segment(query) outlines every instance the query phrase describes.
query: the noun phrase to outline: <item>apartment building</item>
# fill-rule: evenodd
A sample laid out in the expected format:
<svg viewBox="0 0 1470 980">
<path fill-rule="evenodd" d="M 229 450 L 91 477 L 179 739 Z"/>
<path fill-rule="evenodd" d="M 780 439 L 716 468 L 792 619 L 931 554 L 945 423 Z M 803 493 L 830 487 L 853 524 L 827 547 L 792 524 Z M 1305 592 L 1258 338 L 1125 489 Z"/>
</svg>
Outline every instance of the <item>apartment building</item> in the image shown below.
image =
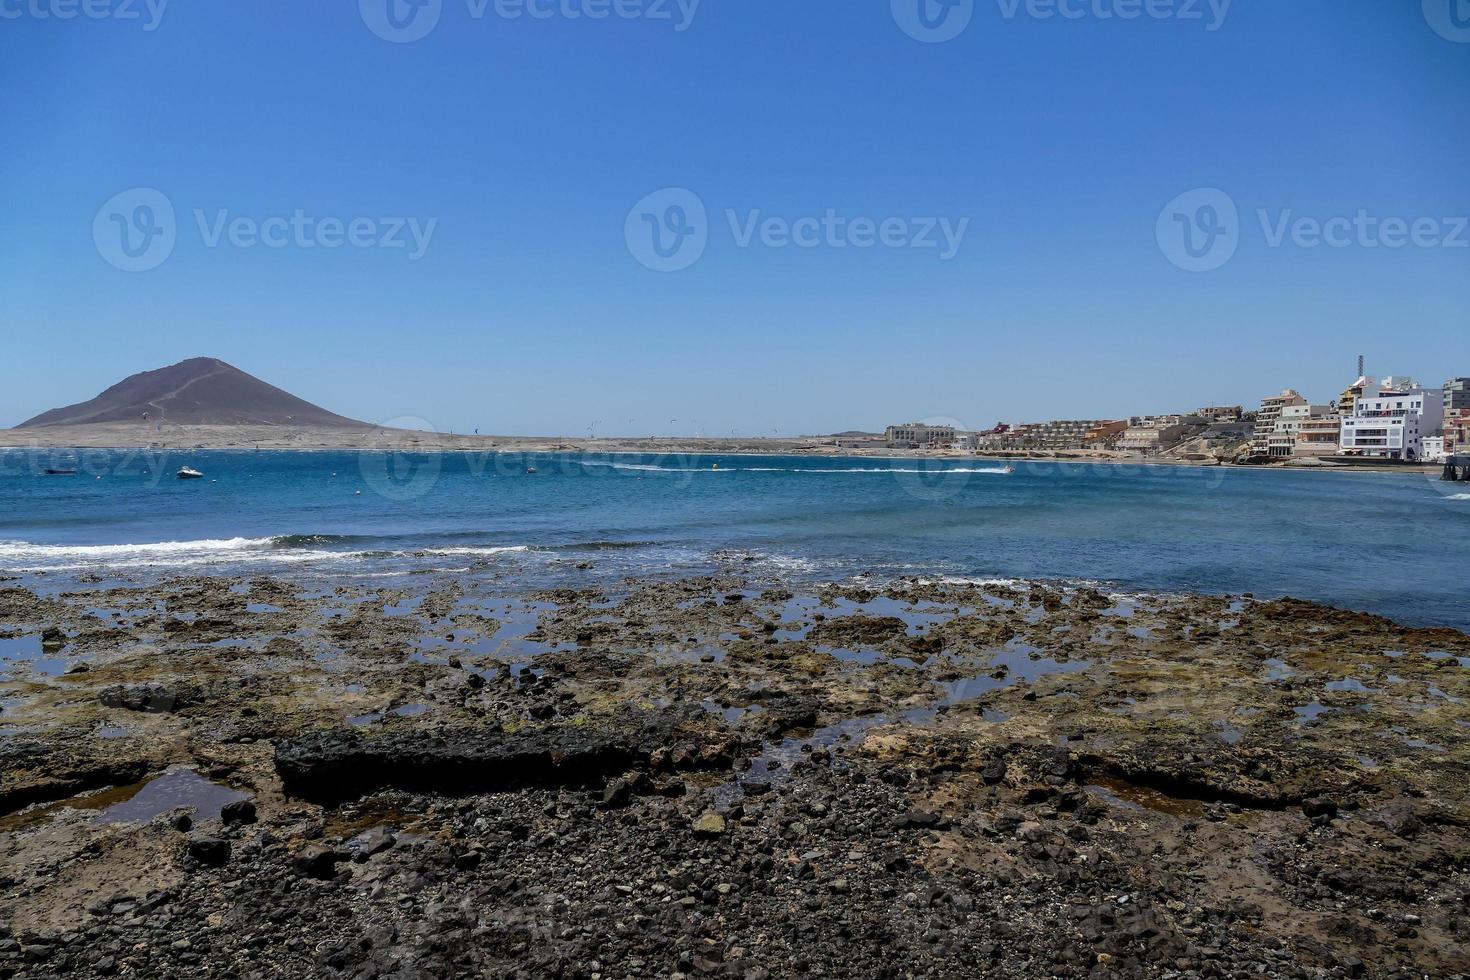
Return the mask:
<svg viewBox="0 0 1470 980">
<path fill-rule="evenodd" d="M 1302 420 L 1295 434 L 1295 447 L 1292 455 L 1305 458 L 1318 458 L 1335 455 L 1340 452 L 1340 438 L 1342 418 L 1334 411 L 1315 417 L 1310 417 Z"/>
<path fill-rule="evenodd" d="M 1252 438 L 1250 456 L 1270 457 L 1270 440 L 1275 431 L 1275 423 L 1285 408 L 1308 406 L 1307 400 L 1293 389 L 1287 389 L 1279 394 L 1262 399 Z"/>
<path fill-rule="evenodd" d="M 1334 415 L 1333 405 L 1286 405 L 1279 412 L 1270 431 L 1265 433 L 1268 456 L 1272 458 L 1288 458 L 1296 455 L 1299 435 L 1305 425 L 1315 420 L 1321 420 Z"/>
<path fill-rule="evenodd" d="M 1195 431 L 1195 427 L 1177 422 L 1171 423 L 1164 421 L 1150 421 L 1139 425 L 1134 425 L 1125 430 L 1115 444 L 1115 448 L 1122 451 L 1150 455 L 1165 451 L 1178 444 L 1192 432 Z"/>
<path fill-rule="evenodd" d="M 1084 436 L 1084 446 L 1088 448 L 1103 449 L 1112 447 L 1128 427 L 1128 422 L 1120 420 L 1101 423 L 1090 430 Z"/>
<path fill-rule="evenodd" d="M 1210 406 L 1198 410 L 1195 414 L 1213 424 L 1226 424 L 1240 421 L 1243 415 L 1243 406 Z"/>
<path fill-rule="evenodd" d="M 1357 399 L 1366 395 L 1371 396 L 1378 394 L 1380 386 L 1375 378 L 1368 376 L 1360 376 L 1354 383 L 1344 390 L 1337 400 L 1337 414 L 1342 417 L 1347 417 L 1352 415 Z"/>
<path fill-rule="evenodd" d="M 1374 397 L 1361 397 L 1356 401 L 1353 416 L 1342 419 L 1340 441 L 1342 454 L 1402 460 L 1422 460 L 1424 456 L 1423 438 L 1440 434 L 1444 419 L 1442 390 L 1417 387 L 1392 391 L 1386 384 Z"/>
<path fill-rule="evenodd" d="M 1443 385 L 1444 404 L 1443 405 L 1445 416 L 1449 416 L 1451 412 L 1462 410 L 1470 410 L 1470 378 L 1461 377 L 1448 380 Z"/>
<path fill-rule="evenodd" d="M 1446 451 L 1463 454 L 1470 452 L 1470 408 L 1458 408 L 1447 412 L 1443 420 L 1442 429 Z"/>
<path fill-rule="evenodd" d="M 1004 433 L 999 433 L 988 443 L 998 448 L 1008 449 L 1059 450 L 1079 450 L 1106 439 L 1126 429 L 1126 424 L 1107 420 L 1058 420 L 1042 423 L 1033 423 L 1020 425 Z"/>
<path fill-rule="evenodd" d="M 913 422 L 902 425 L 888 426 L 885 431 L 885 442 L 888 448 L 906 449 L 948 447 L 955 441 L 956 431 L 953 426 L 933 426 L 918 422 Z"/>
</svg>

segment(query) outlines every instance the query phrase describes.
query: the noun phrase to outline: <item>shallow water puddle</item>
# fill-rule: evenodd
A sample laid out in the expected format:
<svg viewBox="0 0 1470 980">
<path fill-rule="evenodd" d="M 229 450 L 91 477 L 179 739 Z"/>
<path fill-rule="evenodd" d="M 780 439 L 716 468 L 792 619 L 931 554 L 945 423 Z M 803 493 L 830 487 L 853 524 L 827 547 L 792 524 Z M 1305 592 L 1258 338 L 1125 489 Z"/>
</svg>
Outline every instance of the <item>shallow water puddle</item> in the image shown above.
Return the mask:
<svg viewBox="0 0 1470 980">
<path fill-rule="evenodd" d="M 65 673 L 68 665 L 68 660 L 65 656 L 48 655 L 40 636 L 23 636 L 12 638 L 0 638 L 0 672 L 8 672 L 15 667 L 23 667 L 31 672 L 47 676 L 58 676 Z"/>
<path fill-rule="evenodd" d="M 896 618 L 904 622 L 906 635 L 910 637 L 923 636 L 930 626 L 944 624 L 959 616 L 973 612 L 971 608 L 950 606 L 929 602 L 912 604 L 881 595 L 861 604 L 845 598 L 838 598 L 830 605 L 824 606 L 818 598 L 811 596 L 798 596 L 786 601 L 779 616 L 780 622 L 794 625 L 783 626 L 776 634 L 780 639 L 804 639 L 815 625 L 814 615 L 821 614 L 826 620 L 859 616 Z"/>
<path fill-rule="evenodd" d="M 763 706 L 757 704 L 745 705 L 724 705 L 712 700 L 701 701 L 701 707 L 709 713 L 719 715 L 728 723 L 734 725 L 747 716 L 753 716 L 761 713 L 765 710 Z"/>
<path fill-rule="evenodd" d="M 38 635 L 7 638 L 0 638 L 0 660 L 32 660 L 40 657 L 42 653 L 42 638 Z"/>
<path fill-rule="evenodd" d="M 385 605 L 383 609 L 384 615 L 391 618 L 405 617 L 414 614 L 424 602 L 425 596 L 419 595 L 391 605 Z"/>
<path fill-rule="evenodd" d="M 1106 775 L 1093 777 L 1083 790 L 1121 809 L 1162 813 L 1181 819 L 1194 819 L 1204 815 L 1204 806 L 1200 801 L 1173 797 L 1155 789 L 1139 786 L 1118 778 Z"/>
<path fill-rule="evenodd" d="M 940 685 L 944 693 L 939 704 L 952 706 L 1020 682 L 1031 683 L 1048 676 L 1084 672 L 1092 666 L 1092 660 L 1063 661 L 1037 656 L 1037 648 L 1018 640 L 1012 640 L 999 652 L 993 656 L 984 674 L 949 682 L 944 682 Z M 991 676 L 1002 667 L 1006 668 L 1001 677 Z"/>
<path fill-rule="evenodd" d="M 716 801 L 729 803 L 734 797 L 743 781 L 775 782 L 785 778 L 792 766 L 814 748 L 830 748 L 839 744 L 858 744 L 871 729 L 891 724 L 930 724 L 941 710 L 971 701 L 1022 681 L 1031 682 L 1052 674 L 1080 673 L 1091 667 L 1091 661 L 1060 662 L 1047 658 L 1032 659 L 1033 648 L 1018 641 L 1013 641 L 995 655 L 986 674 L 938 684 L 940 695 L 934 702 L 893 714 L 881 713 L 850 718 L 819 728 L 806 737 L 790 737 L 765 744 L 760 755 L 753 758 L 751 765 L 738 779 L 722 786 L 715 793 Z M 1008 721 L 1009 715 L 984 708 L 980 715 L 985 721 L 998 724 Z M 999 678 L 989 675 L 1003 664 L 1008 670 Z"/>
<path fill-rule="evenodd" d="M 136 792 L 128 798 L 108 806 L 96 819 L 95 823 L 144 822 L 178 808 L 193 809 L 196 820 L 217 819 L 224 805 L 246 798 L 246 793 L 212 782 L 186 767 L 170 768 L 160 776 L 139 786 Z"/>
<path fill-rule="evenodd" d="M 407 703 L 390 709 L 385 712 L 375 712 L 353 716 L 349 716 L 346 720 L 347 724 L 352 727 L 367 727 L 382 722 L 389 716 L 409 718 L 421 716 L 430 710 L 430 705 L 423 703 Z"/>
<path fill-rule="evenodd" d="M 1405 746 L 1411 748 L 1434 752 L 1443 753 L 1448 751 L 1446 747 L 1415 737 L 1405 737 L 1402 741 Z"/>
<path fill-rule="evenodd" d="M 1284 661 L 1278 658 L 1271 658 L 1264 661 L 1264 665 L 1268 668 L 1265 677 L 1265 681 L 1272 682 L 1288 679 L 1294 675 L 1293 669 Z"/>
<path fill-rule="evenodd" d="M 1335 710 L 1315 700 L 1305 705 L 1294 707 L 1293 711 L 1297 716 L 1294 723 L 1301 724 L 1313 722 L 1324 714 Z"/>
</svg>

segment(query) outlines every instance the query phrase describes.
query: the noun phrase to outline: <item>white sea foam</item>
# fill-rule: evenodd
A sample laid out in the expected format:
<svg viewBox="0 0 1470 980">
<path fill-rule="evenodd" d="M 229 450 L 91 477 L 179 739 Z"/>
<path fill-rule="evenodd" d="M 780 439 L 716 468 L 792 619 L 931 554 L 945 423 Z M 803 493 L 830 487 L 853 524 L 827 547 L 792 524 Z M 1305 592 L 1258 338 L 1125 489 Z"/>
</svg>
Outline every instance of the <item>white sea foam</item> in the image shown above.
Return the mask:
<svg viewBox="0 0 1470 980">
<path fill-rule="evenodd" d="M 1470 493 L 1460 493 L 1458 494 L 1453 494 L 1448 496 L 1447 499 L 1454 500 L 1470 500 Z"/>
<path fill-rule="evenodd" d="M 272 542 L 270 538 L 238 538 L 206 540 L 83 546 L 69 545 L 46 545 L 20 541 L 0 542 L 0 561 L 24 560 L 62 560 L 73 559 L 99 561 L 124 560 L 135 558 L 158 558 L 198 556 L 214 553 L 234 553 L 270 549 Z"/>
<path fill-rule="evenodd" d="M 117 568 L 163 567 L 184 568 L 224 564 L 248 564 L 265 563 L 285 565 L 333 561 L 347 563 L 374 556 L 407 557 L 487 556 L 530 551 L 528 546 L 451 547 L 393 551 L 339 550 L 282 545 L 280 538 L 239 538 L 107 545 L 50 545 L 19 541 L 0 541 L 0 569 L 19 573 Z"/>
<path fill-rule="evenodd" d="M 947 467 L 939 466 L 931 468 L 874 467 L 822 468 L 800 467 L 742 467 L 738 466 L 704 467 L 669 467 L 646 464 L 637 464 L 594 461 L 580 461 L 583 466 L 598 466 L 621 470 L 643 472 L 656 472 L 674 474 L 695 474 L 699 473 L 722 474 L 739 472 L 756 473 L 793 473 L 811 475 L 872 474 L 911 474 L 934 475 L 961 474 L 1005 475 L 1011 472 L 1003 467 Z"/>
<path fill-rule="evenodd" d="M 917 579 L 918 584 L 923 585 L 941 584 L 946 585 L 1018 587 L 1027 583 L 1024 580 L 1000 577 L 983 577 L 943 576 L 936 579 L 930 578 L 922 578 Z"/>
<path fill-rule="evenodd" d="M 583 460 L 578 463 L 585 467 L 602 467 L 619 470 L 637 472 L 648 472 L 671 473 L 675 474 L 708 472 L 713 473 L 730 472 L 730 470 L 723 469 L 683 467 L 667 467 L 655 465 L 600 461 Z"/>
<path fill-rule="evenodd" d="M 887 473 L 916 474 L 936 476 L 956 474 L 1005 475 L 1010 471 L 999 467 L 972 468 L 956 467 L 914 468 L 882 467 L 878 468 L 860 468 L 808 470 L 804 469 L 791 470 L 791 472 L 822 474 L 880 474 Z"/>
</svg>

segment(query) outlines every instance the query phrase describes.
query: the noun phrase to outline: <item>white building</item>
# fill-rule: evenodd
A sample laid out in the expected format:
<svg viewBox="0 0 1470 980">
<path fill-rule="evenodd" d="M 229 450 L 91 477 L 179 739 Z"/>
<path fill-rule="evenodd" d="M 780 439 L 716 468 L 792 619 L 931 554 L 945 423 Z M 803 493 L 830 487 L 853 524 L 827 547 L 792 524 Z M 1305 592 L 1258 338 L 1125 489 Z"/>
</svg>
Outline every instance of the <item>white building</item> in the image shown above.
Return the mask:
<svg viewBox="0 0 1470 980">
<path fill-rule="evenodd" d="M 888 426 L 885 433 L 885 442 L 889 448 L 947 448 L 955 441 L 956 431 L 954 427 L 913 422 L 905 425 Z"/>
<path fill-rule="evenodd" d="M 1340 442 L 1342 454 L 1417 461 L 1425 459 L 1424 439 L 1439 434 L 1443 423 L 1443 392 L 1439 389 L 1414 388 L 1400 391 L 1385 388 L 1372 396 L 1359 397 L 1355 405 L 1352 415 L 1343 419 Z"/>
<path fill-rule="evenodd" d="M 1443 463 L 1448 457 L 1444 436 L 1427 436 L 1422 439 L 1424 461 L 1434 463 Z"/>
<path fill-rule="evenodd" d="M 1273 458 L 1291 457 L 1296 454 L 1300 435 L 1305 427 L 1311 420 L 1324 418 L 1333 414 L 1333 405 L 1286 404 L 1281 407 L 1270 430 L 1266 435 L 1267 455 Z"/>
<path fill-rule="evenodd" d="M 1296 443 L 1293 455 L 1297 457 L 1316 458 L 1337 455 L 1340 451 L 1341 416 L 1336 413 L 1334 405 L 1334 410 L 1318 418 L 1310 418 L 1302 422 L 1296 434 Z"/>
</svg>

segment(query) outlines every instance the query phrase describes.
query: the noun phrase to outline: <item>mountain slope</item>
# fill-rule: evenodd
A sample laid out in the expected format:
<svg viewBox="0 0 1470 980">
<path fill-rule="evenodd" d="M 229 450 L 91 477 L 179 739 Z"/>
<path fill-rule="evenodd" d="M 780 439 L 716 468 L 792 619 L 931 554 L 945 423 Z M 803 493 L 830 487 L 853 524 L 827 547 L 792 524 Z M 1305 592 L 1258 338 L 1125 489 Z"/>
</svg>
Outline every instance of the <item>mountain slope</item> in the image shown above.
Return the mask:
<svg viewBox="0 0 1470 980">
<path fill-rule="evenodd" d="M 144 420 L 180 424 L 258 424 L 348 428 L 366 428 L 367 424 L 339 416 L 266 383 L 216 358 L 192 358 L 167 367 L 132 375 L 86 402 L 45 412 L 21 424 L 19 428 Z"/>
</svg>

